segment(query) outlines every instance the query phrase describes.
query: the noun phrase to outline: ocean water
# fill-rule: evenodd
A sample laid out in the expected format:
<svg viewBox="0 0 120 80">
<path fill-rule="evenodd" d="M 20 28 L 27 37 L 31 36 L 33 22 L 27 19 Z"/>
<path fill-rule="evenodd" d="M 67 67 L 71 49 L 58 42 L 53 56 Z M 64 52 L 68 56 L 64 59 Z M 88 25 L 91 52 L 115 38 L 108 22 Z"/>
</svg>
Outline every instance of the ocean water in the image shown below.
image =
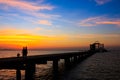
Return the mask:
<svg viewBox="0 0 120 80">
<path fill-rule="evenodd" d="M 120 80 L 120 50 L 118 50 L 114 51 L 116 50 L 108 52 L 102 53 L 97 53 L 89 57 L 82 62 L 80 63 L 74 68 L 70 71 L 69 71 L 68 75 L 63 79 L 66 80 Z"/>
<path fill-rule="evenodd" d="M 47 64 L 44 64 L 36 65 L 36 71 L 35 76 L 36 76 L 35 80 L 50 80 L 52 77 L 52 62 L 50 61 L 48 61 Z M 0 80 L 16 80 L 16 70 L 12 69 L 13 70 L 9 69 L 1 69 L 0 72 Z M 35 50 L 37 51 L 34 50 L 30 50 L 32 51 L 28 51 L 28 56 L 35 55 L 51 54 L 55 53 L 54 54 L 66 52 L 73 52 L 71 51 L 43 51 Z M 21 54 L 21 51 L 17 50 L 19 51 L 15 50 L 17 51 L 0 51 L 0 58 L 12 57 L 16 57 L 18 52 L 19 53 Z M 24 80 L 25 76 L 24 78 L 25 72 L 26 71 L 22 70 L 21 71 L 22 80 Z M 59 63 L 60 64 L 64 63 L 63 62 L 62 59 Z"/>
</svg>

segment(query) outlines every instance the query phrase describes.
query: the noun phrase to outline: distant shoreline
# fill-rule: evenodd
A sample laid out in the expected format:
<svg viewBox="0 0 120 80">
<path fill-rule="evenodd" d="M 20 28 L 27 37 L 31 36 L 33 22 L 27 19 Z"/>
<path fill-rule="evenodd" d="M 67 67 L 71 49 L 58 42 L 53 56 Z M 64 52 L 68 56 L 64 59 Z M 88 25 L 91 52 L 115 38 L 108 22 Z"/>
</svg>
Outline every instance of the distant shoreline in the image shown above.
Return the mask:
<svg viewBox="0 0 120 80">
<path fill-rule="evenodd" d="M 88 47 L 85 47 L 81 48 L 61 48 L 47 49 L 30 49 L 28 48 L 29 51 L 82 51 L 89 50 L 89 48 Z M 0 48 L 0 51 L 17 51 L 22 50 L 22 48 L 20 49 L 10 49 L 6 48 L 8 49 L 2 48 Z M 115 50 L 120 50 L 120 46 L 115 46 L 117 47 L 106 47 L 106 49 L 114 51 Z"/>
<path fill-rule="evenodd" d="M 28 49 L 28 51 L 85 51 L 89 49 L 87 48 L 75 48 L 71 49 Z M 18 51 L 23 49 L 0 49 L 0 51 Z"/>
</svg>

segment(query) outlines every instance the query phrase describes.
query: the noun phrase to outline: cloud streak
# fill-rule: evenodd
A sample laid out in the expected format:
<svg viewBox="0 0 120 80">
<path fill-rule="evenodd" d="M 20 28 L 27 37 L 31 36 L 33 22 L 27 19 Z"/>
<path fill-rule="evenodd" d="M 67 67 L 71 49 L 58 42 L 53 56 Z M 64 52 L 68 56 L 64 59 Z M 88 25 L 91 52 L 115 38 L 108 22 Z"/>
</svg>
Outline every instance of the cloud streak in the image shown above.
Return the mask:
<svg viewBox="0 0 120 80">
<path fill-rule="evenodd" d="M 107 3 L 113 0 L 94 0 L 98 5 L 102 5 Z"/>
<path fill-rule="evenodd" d="M 44 9 L 48 10 L 51 10 L 55 7 L 47 5 L 42 5 L 40 6 L 36 4 L 31 2 L 27 2 L 20 0 L 0 0 L 0 4 L 3 4 L 5 8 L 7 4 L 7 7 L 11 7 L 23 10 L 32 11 L 46 10 Z"/>
<path fill-rule="evenodd" d="M 77 38 L 118 38 L 120 34 L 80 34 L 75 37 Z"/>
<path fill-rule="evenodd" d="M 39 20 L 38 23 L 39 24 L 51 26 L 52 24 L 50 21 L 46 20 Z"/>
<path fill-rule="evenodd" d="M 69 35 L 65 35 L 65 37 L 69 39 L 74 39 L 76 40 L 79 39 L 77 40 L 82 39 L 93 39 L 98 38 L 96 39 L 101 38 L 119 38 L 119 36 L 120 34 L 115 33 L 111 33 L 109 34 L 83 34 Z"/>
<path fill-rule="evenodd" d="M 80 21 L 79 25 L 82 26 L 91 26 L 104 25 L 113 25 L 120 26 L 120 19 L 110 18 L 105 17 L 101 16 L 97 17 L 91 17 Z"/>
<path fill-rule="evenodd" d="M 38 3 L 36 2 L 31 2 L 27 0 L 26 1 L 24 0 L 0 0 L 0 9 L 4 10 L 4 11 L 8 10 L 11 11 L 11 12 L 11 13 L 9 13 L 10 14 L 12 15 L 10 16 L 17 17 L 14 19 L 19 18 L 21 18 L 26 20 L 29 21 L 31 20 L 32 23 L 33 21 L 32 22 L 33 18 L 34 18 L 35 23 L 36 21 L 44 18 L 44 19 L 48 19 L 48 18 L 52 19 L 60 17 L 60 15 L 50 14 L 44 13 L 40 11 L 46 10 L 49 11 L 49 10 L 53 10 L 55 7 L 54 6 L 43 3 L 42 4 L 43 1 Z M 17 11 L 14 13 L 13 14 L 12 12 L 13 11 Z M 8 14 L 8 13 L 6 14 L 4 15 L 8 15 Z M 25 15 L 20 15 L 23 14 Z M 32 18 L 32 19 L 28 19 L 31 18 Z M 17 15 L 14 15 L 15 14 Z"/>
</svg>

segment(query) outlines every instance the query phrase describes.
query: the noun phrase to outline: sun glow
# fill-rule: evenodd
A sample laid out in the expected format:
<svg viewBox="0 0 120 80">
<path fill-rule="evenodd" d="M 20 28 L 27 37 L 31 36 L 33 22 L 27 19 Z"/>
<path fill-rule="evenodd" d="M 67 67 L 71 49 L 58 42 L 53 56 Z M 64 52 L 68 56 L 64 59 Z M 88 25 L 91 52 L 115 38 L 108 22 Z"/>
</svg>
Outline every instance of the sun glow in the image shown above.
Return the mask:
<svg viewBox="0 0 120 80">
<path fill-rule="evenodd" d="M 64 40 L 63 39 L 62 37 L 50 37 L 46 36 L 32 35 L 22 34 L 20 35 L 3 35 L 5 36 L 1 35 L 0 38 L 0 42 L 1 46 L 7 47 L 11 47 L 15 48 L 19 47 L 19 48 L 24 46 L 28 46 L 32 48 L 37 47 L 41 47 L 39 48 L 43 47 L 41 48 L 50 47 L 50 45 L 54 42 L 55 45 L 57 42 L 55 43 L 54 41 Z"/>
<path fill-rule="evenodd" d="M 8 36 L 6 35 L 6 36 L 0 36 L 0 41 L 2 44 L 6 44 L 7 46 L 6 47 L 10 47 L 10 46 L 12 47 L 11 45 L 14 45 L 15 48 L 16 46 L 25 46 L 31 42 L 34 41 L 30 38 L 30 36 L 17 36 L 17 35 L 11 35 L 11 36 L 10 35 Z M 3 46 L 4 46 L 4 45 Z"/>
<path fill-rule="evenodd" d="M 76 35 L 78 36 L 72 35 L 68 35 L 64 36 L 66 35 L 50 36 L 44 36 L 38 35 L 24 34 L 20 34 L 12 35 L 14 34 L 10 35 L 12 34 L 8 35 L 8 34 L 6 35 L 0 35 L 0 48 L 9 48 L 20 49 L 24 46 L 28 46 L 31 49 L 46 49 L 50 48 L 48 49 L 55 48 L 69 48 L 74 47 L 72 48 L 78 47 L 76 48 L 83 47 L 87 46 L 88 47 L 91 42 L 95 42 L 94 41 L 99 39 L 102 42 L 107 44 L 105 45 L 110 45 L 115 46 L 112 44 L 119 45 L 118 43 L 117 43 L 119 39 L 117 37 L 119 36 L 115 35 L 92 35 L 92 34 L 88 36 L 89 35 Z M 111 41 L 109 41 L 103 38 L 105 37 L 111 39 Z M 117 40 L 116 41 L 116 42 L 113 41 Z M 112 42 L 114 43 L 111 43 Z"/>
</svg>

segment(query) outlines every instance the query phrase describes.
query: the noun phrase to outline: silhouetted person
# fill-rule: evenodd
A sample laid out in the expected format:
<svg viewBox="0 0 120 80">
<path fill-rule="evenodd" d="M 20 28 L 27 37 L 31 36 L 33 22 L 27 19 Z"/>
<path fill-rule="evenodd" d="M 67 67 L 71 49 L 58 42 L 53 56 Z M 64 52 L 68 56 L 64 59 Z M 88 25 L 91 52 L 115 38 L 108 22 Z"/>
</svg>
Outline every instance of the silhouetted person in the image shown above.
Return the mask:
<svg viewBox="0 0 120 80">
<path fill-rule="evenodd" d="M 20 54 L 18 52 L 17 57 L 20 57 Z"/>
<path fill-rule="evenodd" d="M 28 52 L 27 49 L 27 47 L 23 47 L 22 54 L 23 57 L 26 57 Z"/>
</svg>

